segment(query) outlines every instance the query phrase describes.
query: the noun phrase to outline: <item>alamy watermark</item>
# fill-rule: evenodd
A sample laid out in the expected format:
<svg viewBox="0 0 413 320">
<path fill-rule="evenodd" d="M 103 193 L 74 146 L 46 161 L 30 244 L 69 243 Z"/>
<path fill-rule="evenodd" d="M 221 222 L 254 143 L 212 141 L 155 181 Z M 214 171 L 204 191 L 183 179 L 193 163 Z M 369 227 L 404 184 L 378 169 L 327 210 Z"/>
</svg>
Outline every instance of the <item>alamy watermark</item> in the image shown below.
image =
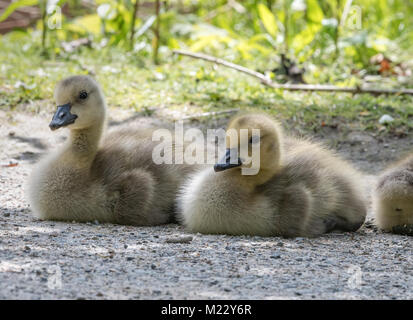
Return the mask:
<svg viewBox="0 0 413 320">
<path fill-rule="evenodd" d="M 221 165 L 222 168 L 240 167 L 242 175 L 256 175 L 260 169 L 260 129 L 241 129 L 238 131 L 232 128 L 226 131 L 223 129 L 208 129 L 206 138 L 200 129 L 192 128 L 184 131 L 183 125 L 183 121 L 177 121 L 173 132 L 167 129 L 158 129 L 153 132 L 152 141 L 159 142 L 159 144 L 153 148 L 152 159 L 155 164 L 202 164 Z"/>
<path fill-rule="evenodd" d="M 61 267 L 55 263 L 54 265 L 44 266 L 29 266 L 24 268 L 25 272 L 25 277 L 27 281 L 37 281 L 39 280 L 47 285 L 48 289 L 53 290 L 59 290 L 63 288 L 62 273 Z"/>
<path fill-rule="evenodd" d="M 48 267 L 47 272 L 48 272 L 47 285 L 50 290 L 61 289 L 62 287 L 62 275 L 61 268 L 57 265 L 52 265 Z"/>
<path fill-rule="evenodd" d="M 48 17 L 47 20 L 47 25 L 49 29 L 53 30 L 62 29 L 62 20 L 63 18 L 61 6 L 57 5 L 58 1 L 47 1 L 47 3 L 46 12 Z"/>
<path fill-rule="evenodd" d="M 347 284 L 348 288 L 353 290 L 360 289 L 362 285 L 362 274 L 363 274 L 360 266 L 356 265 L 351 265 L 347 270 L 347 274 L 349 274 L 349 279 L 348 277 Z"/>
<path fill-rule="evenodd" d="M 344 28 L 344 27 L 349 29 L 352 30 L 361 30 L 362 28 L 362 8 L 359 6 L 355 5 L 351 5 L 351 1 L 347 1 L 347 2 L 344 8 L 340 23 L 340 27 Z"/>
</svg>

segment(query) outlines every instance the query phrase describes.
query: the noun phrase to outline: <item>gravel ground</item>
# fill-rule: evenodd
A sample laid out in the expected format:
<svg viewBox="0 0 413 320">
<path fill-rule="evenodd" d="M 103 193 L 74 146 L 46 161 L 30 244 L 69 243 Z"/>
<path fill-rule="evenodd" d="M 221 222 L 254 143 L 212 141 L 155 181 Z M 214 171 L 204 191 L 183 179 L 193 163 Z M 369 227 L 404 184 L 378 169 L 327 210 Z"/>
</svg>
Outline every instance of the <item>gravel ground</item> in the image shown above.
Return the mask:
<svg viewBox="0 0 413 320">
<path fill-rule="evenodd" d="M 371 212 L 365 225 L 356 233 L 331 234 L 315 239 L 298 238 L 294 239 L 251 237 L 215 236 L 188 233 L 180 226 L 173 224 L 155 227 L 135 227 L 106 224 L 87 224 L 37 221 L 32 216 L 24 195 L 24 184 L 33 165 L 42 154 L 62 143 L 67 132 L 60 130 L 52 134 L 47 128 L 51 114 L 30 115 L 23 113 L 9 114 L 0 110 L 0 299 L 359 299 L 413 299 L 413 264 L 412 253 L 413 237 L 381 233 L 372 225 Z M 366 191 L 371 187 L 374 177 L 387 163 L 413 147 L 413 137 L 382 139 L 366 133 L 354 132 L 341 133 L 336 131 L 319 132 L 318 137 L 338 149 L 341 154 L 370 175 L 366 176 Z M 112 113 L 112 127 L 128 119 L 149 125 L 162 123 L 159 119 L 132 117 L 125 113 Z M 226 123 L 224 119 L 208 123 L 219 127 Z M 206 123 L 192 123 L 200 128 L 206 127 Z"/>
</svg>

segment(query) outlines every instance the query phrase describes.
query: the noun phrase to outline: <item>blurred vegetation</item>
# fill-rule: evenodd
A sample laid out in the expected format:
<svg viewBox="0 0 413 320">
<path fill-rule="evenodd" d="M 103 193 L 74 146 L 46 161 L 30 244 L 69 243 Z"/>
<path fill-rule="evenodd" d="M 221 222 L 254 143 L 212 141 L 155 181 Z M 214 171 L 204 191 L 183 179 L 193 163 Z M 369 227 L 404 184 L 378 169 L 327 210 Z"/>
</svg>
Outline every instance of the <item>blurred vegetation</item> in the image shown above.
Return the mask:
<svg viewBox="0 0 413 320">
<path fill-rule="evenodd" d="M 266 88 L 247 76 L 203 62 L 172 56 L 172 50 L 178 48 L 215 55 L 266 74 L 279 82 L 331 83 L 340 86 L 368 85 L 379 87 L 413 87 L 413 6 L 406 0 L 268 0 L 264 1 L 256 0 L 178 0 L 174 1 L 110 0 L 81 1 L 77 0 L 16 0 L 0 16 L 0 23 L 21 6 L 39 6 L 42 15 L 32 28 L 17 29 L 0 37 L 0 107 L 14 108 L 20 105 L 26 105 L 35 110 L 46 100 L 50 107 L 54 83 L 66 75 L 82 73 L 95 75 L 102 84 L 111 105 L 134 109 L 151 113 L 153 108 L 184 114 L 233 108 L 261 108 L 285 118 L 303 122 L 311 128 L 355 122 L 366 129 L 397 132 L 405 132 L 413 128 L 413 98 L 408 96 L 381 96 L 287 92 Z M 390 114 L 396 120 L 385 127 L 377 122 L 382 114 Z"/>
</svg>

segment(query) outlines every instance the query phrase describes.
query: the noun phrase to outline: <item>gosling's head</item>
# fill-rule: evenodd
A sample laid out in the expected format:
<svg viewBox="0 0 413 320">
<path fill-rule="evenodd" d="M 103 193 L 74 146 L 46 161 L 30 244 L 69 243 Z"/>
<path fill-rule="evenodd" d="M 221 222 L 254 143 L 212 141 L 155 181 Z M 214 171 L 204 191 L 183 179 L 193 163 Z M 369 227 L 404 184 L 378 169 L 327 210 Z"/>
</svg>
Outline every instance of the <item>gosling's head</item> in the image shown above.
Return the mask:
<svg viewBox="0 0 413 320">
<path fill-rule="evenodd" d="M 248 175 L 254 175 L 264 171 L 269 171 L 273 173 L 279 169 L 280 157 L 280 147 L 282 136 L 282 131 L 278 123 L 267 115 L 261 114 L 243 114 L 232 119 L 227 127 L 226 146 L 226 156 L 214 166 L 215 172 L 231 169 L 233 170 L 245 168 Z"/>
<path fill-rule="evenodd" d="M 55 113 L 49 126 L 53 130 L 67 126 L 71 129 L 83 129 L 88 128 L 103 122 L 105 118 L 106 108 L 103 95 L 97 82 L 88 76 L 80 75 L 78 76 L 72 76 L 64 79 L 59 82 L 56 87 L 54 96 L 57 104 L 57 110 Z"/>
</svg>

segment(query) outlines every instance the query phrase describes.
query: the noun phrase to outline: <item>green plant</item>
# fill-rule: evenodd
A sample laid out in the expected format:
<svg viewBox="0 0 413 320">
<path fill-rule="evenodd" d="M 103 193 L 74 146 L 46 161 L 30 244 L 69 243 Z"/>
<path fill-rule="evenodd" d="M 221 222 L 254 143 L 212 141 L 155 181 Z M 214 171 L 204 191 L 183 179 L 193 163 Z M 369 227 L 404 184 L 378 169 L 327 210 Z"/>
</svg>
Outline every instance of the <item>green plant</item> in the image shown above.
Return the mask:
<svg viewBox="0 0 413 320">
<path fill-rule="evenodd" d="M 91 39 L 93 48 L 116 47 L 135 56 L 137 62 L 150 55 L 155 64 L 165 62 L 171 48 L 187 48 L 194 51 L 203 51 L 269 74 L 280 66 L 281 54 L 305 66 L 307 81 L 321 83 L 329 82 L 338 84 L 363 83 L 362 75 L 378 71 L 377 67 L 371 65 L 370 58 L 379 52 L 397 63 L 411 60 L 413 53 L 411 42 L 413 35 L 413 7 L 402 0 L 253 0 L 191 0 L 170 1 L 152 0 L 143 2 L 138 0 L 95 0 L 96 6 L 82 9 L 78 0 L 59 1 L 55 0 L 18 0 L 11 3 L 0 17 L 0 22 L 21 6 L 32 5 L 42 7 L 42 16 L 34 30 L 26 29 L 38 42 L 43 51 L 49 58 L 70 56 L 62 47 L 61 42 L 86 37 Z M 71 14 L 62 17 L 62 28 L 56 31 L 46 27 L 57 14 L 46 10 L 46 3 L 62 6 L 66 2 Z M 351 23 L 352 19 L 360 20 L 354 27 Z M 359 9 L 360 17 L 353 13 Z"/>
</svg>

